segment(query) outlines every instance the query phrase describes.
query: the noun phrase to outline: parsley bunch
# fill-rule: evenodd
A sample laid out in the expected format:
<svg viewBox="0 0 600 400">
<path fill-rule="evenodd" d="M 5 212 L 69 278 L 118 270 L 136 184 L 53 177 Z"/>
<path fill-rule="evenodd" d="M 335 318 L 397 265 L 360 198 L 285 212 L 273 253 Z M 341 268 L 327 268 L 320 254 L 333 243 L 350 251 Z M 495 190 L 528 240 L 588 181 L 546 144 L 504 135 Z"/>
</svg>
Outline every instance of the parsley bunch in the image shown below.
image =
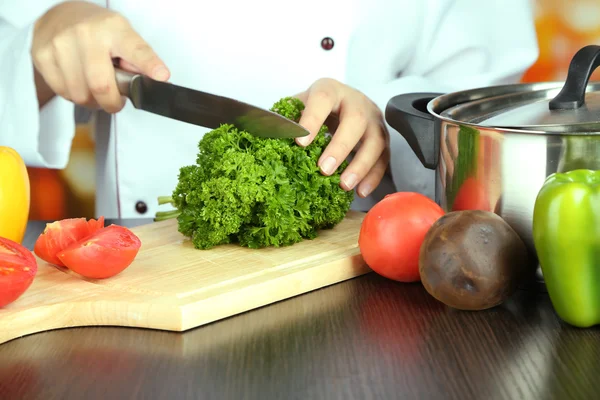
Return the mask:
<svg viewBox="0 0 600 400">
<path fill-rule="evenodd" d="M 340 174 L 347 165 L 346 160 L 331 177 L 322 175 L 317 165 L 320 155 L 331 139 L 324 124 L 311 144 L 304 148 L 296 144 L 293 139 L 273 139 L 256 137 L 231 125 L 224 125 L 205 134 L 199 144 L 199 151 L 196 164 L 182 167 L 178 177 L 178 184 L 170 197 L 159 197 L 159 204 L 171 203 L 176 209 L 172 211 L 156 213 L 156 221 L 177 217 L 179 232 L 191 239 L 197 249 L 208 249 L 221 244 L 235 243 L 252 248 L 290 245 L 305 239 L 315 239 L 319 230 L 332 228 L 344 218 L 354 197 L 353 191 L 346 192 L 340 186 Z M 304 105 L 299 99 L 288 97 L 276 102 L 270 110 L 298 122 Z"/>
</svg>

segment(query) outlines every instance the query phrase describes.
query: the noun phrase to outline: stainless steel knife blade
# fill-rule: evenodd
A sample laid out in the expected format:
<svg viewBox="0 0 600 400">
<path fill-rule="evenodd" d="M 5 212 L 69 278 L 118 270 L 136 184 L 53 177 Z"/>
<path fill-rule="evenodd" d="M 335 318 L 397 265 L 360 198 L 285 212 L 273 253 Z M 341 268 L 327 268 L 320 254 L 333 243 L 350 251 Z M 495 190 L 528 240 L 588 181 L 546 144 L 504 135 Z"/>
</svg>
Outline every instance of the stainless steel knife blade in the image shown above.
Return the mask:
<svg viewBox="0 0 600 400">
<path fill-rule="evenodd" d="M 135 108 L 176 120 L 216 130 L 222 124 L 231 124 L 256 136 L 267 138 L 295 138 L 309 135 L 309 131 L 300 125 L 274 112 L 233 99 L 154 80 L 148 76 L 131 73 L 115 67 L 117 86 L 121 94 L 130 100 Z"/>
</svg>

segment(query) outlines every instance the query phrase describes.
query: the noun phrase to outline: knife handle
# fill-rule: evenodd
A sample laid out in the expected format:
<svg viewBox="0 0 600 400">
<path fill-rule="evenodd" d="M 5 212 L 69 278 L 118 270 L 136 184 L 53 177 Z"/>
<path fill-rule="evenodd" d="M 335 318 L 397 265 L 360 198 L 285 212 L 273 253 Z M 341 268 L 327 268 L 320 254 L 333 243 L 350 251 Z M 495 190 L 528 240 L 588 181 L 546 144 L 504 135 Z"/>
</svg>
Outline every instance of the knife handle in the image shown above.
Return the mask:
<svg viewBox="0 0 600 400">
<path fill-rule="evenodd" d="M 133 80 L 138 74 L 134 74 L 123 70 L 119 68 L 115 67 L 115 74 L 117 86 L 119 91 L 121 95 L 131 98 L 131 84 Z"/>
</svg>

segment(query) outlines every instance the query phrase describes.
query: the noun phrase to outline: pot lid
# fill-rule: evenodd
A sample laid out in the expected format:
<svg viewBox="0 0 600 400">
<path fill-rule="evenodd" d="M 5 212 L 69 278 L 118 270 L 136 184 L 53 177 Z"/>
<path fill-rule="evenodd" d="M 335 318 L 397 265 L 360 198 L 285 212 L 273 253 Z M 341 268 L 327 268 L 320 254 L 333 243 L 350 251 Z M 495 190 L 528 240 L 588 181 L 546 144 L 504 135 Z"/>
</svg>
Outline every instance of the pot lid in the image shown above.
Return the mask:
<svg viewBox="0 0 600 400">
<path fill-rule="evenodd" d="M 487 92 L 467 91 L 462 93 L 463 101 L 451 101 L 439 115 L 443 118 L 448 118 L 458 123 L 462 122 L 489 128 L 565 133 L 600 133 L 600 82 L 588 83 L 590 76 L 600 64 L 600 46 L 592 45 L 583 48 L 576 53 L 571 62 L 565 83 L 521 84 L 500 86 L 487 88 Z"/>
</svg>

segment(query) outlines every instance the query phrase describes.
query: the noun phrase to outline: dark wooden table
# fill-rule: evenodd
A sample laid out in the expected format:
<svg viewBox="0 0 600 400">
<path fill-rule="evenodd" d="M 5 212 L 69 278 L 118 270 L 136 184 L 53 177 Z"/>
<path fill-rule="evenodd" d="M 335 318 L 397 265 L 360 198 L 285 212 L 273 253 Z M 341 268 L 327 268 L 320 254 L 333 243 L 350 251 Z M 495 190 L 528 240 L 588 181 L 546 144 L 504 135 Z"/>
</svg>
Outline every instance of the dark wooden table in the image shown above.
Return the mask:
<svg viewBox="0 0 600 400">
<path fill-rule="evenodd" d="M 460 312 L 449 309 L 429 296 L 419 284 L 400 284 L 369 274 L 364 276 L 183 333 L 176 333 L 128 328 L 96 327 L 65 329 L 32 335 L 0 345 L 0 400 L 20 399 L 91 399 L 381 399 L 597 399 L 600 373 L 600 334 L 598 329 L 576 329 L 557 320 L 546 293 L 523 289 L 502 306 L 483 312 Z M 31 249 L 43 223 L 31 223 L 25 243 Z M 147 221 L 113 221 L 132 227 Z"/>
</svg>

